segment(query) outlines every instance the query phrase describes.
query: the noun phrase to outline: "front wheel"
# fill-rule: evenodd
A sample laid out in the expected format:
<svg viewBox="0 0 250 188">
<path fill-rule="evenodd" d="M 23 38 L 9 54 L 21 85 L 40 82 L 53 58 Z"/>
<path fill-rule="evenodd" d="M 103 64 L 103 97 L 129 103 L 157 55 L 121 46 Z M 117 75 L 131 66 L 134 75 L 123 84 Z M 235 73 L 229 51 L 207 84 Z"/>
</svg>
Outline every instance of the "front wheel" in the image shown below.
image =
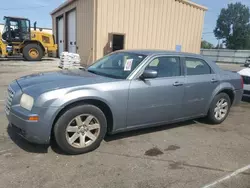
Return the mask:
<svg viewBox="0 0 250 188">
<path fill-rule="evenodd" d="M 89 152 L 95 149 L 99 146 L 105 135 L 107 130 L 107 122 L 104 114 L 98 107 L 91 105 L 84 105 L 80 106 L 77 106 L 70 109 L 65 112 L 58 120 L 55 125 L 54 129 L 54 133 L 56 141 L 59 147 L 65 152 L 69 154 L 80 154 Z"/>
<path fill-rule="evenodd" d="M 29 44 L 27 44 L 23 49 L 23 57 L 26 59 L 24 60 L 31 61 L 40 61 L 42 58 L 44 53 L 40 45 L 33 43 Z"/>
<path fill-rule="evenodd" d="M 229 113 L 231 105 L 231 102 L 229 96 L 225 93 L 218 93 L 220 94 L 216 95 L 212 102 L 209 110 L 208 115 L 207 117 L 209 121 L 213 124 L 219 124 L 223 122 L 227 117 Z"/>
</svg>

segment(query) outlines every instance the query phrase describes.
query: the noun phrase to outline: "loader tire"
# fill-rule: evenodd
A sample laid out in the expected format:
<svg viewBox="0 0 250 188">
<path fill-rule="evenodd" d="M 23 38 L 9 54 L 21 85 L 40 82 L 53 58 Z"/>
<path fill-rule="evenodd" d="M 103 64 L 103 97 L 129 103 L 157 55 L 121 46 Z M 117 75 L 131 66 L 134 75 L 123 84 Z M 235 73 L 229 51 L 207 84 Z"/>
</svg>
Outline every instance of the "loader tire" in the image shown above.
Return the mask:
<svg viewBox="0 0 250 188">
<path fill-rule="evenodd" d="M 30 61 L 41 61 L 42 58 L 44 53 L 40 45 L 36 44 L 27 44 L 23 49 L 23 56 L 25 60 Z"/>
</svg>

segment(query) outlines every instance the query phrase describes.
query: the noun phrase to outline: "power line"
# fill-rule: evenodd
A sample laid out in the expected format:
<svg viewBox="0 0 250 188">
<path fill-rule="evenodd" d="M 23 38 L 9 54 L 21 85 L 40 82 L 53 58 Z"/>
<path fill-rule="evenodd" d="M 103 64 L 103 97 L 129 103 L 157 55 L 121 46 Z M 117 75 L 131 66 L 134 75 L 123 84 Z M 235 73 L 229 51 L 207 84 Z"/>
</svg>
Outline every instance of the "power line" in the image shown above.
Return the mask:
<svg viewBox="0 0 250 188">
<path fill-rule="evenodd" d="M 14 8 L 0 8 L 0 10 L 21 10 L 30 9 L 34 9 L 47 7 L 50 5 L 46 5 L 42 6 L 38 6 L 32 7 L 28 7 Z"/>
<path fill-rule="evenodd" d="M 214 32 L 205 32 L 201 34 L 205 35 L 210 34 L 214 34 Z"/>
</svg>

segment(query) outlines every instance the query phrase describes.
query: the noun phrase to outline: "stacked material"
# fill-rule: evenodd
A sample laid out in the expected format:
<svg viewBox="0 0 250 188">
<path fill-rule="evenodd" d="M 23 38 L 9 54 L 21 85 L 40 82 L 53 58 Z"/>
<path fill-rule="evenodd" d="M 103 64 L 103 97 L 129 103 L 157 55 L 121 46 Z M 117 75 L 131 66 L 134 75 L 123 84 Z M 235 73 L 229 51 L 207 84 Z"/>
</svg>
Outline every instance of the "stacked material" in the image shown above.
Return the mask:
<svg viewBox="0 0 250 188">
<path fill-rule="evenodd" d="M 68 69 L 78 67 L 80 67 L 80 64 L 81 60 L 79 54 L 66 52 L 62 52 L 60 56 L 60 60 L 59 67 L 63 69 Z"/>
</svg>

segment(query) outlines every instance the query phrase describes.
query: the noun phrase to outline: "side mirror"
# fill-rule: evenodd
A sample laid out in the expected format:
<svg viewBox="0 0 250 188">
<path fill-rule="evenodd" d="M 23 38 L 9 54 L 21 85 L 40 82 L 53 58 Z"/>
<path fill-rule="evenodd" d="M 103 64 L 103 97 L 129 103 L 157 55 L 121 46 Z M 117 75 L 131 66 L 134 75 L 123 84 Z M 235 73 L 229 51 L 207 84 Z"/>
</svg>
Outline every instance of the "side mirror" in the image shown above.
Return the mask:
<svg viewBox="0 0 250 188">
<path fill-rule="evenodd" d="M 155 78 L 158 76 L 158 72 L 157 71 L 148 69 L 149 70 L 145 69 L 147 70 L 144 70 L 143 74 L 139 77 L 142 79 L 146 79 Z"/>
</svg>

